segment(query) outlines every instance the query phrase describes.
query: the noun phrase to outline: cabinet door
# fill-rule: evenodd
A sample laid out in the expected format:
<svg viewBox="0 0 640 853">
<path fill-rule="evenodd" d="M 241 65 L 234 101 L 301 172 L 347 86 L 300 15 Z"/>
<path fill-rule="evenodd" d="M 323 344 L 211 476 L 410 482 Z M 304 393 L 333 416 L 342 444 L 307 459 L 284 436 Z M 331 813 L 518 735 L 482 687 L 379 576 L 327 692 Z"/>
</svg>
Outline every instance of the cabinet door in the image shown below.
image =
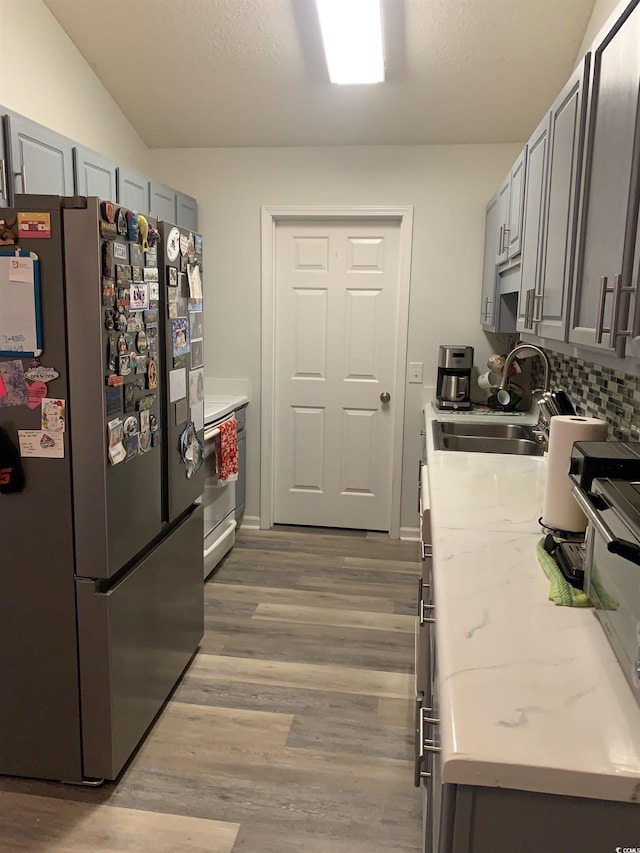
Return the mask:
<svg viewBox="0 0 640 853">
<path fill-rule="evenodd" d="M 89 196 L 96 196 L 103 200 L 116 201 L 116 164 L 103 156 L 83 147 L 76 146 L 73 150 L 75 182 L 75 190 L 78 195 Z"/>
<path fill-rule="evenodd" d="M 495 263 L 500 264 L 508 260 L 508 247 L 506 241 L 506 229 L 508 228 L 509 214 L 510 190 L 511 172 L 509 172 L 499 189 L 497 194 L 498 204 L 498 209 L 496 226 L 497 228 L 497 249 L 495 257 Z"/>
<path fill-rule="evenodd" d="M 517 331 L 532 331 L 534 326 L 533 319 L 539 286 L 545 217 L 550 114 L 547 114 L 530 139 L 527 146 L 524 213 L 522 238 L 521 283 L 518 305 Z"/>
<path fill-rule="evenodd" d="M 497 281 L 496 252 L 498 239 L 500 210 L 499 203 L 499 197 L 497 193 L 487 204 L 485 222 L 485 237 L 483 271 L 481 308 L 480 320 L 484 330 L 494 331 L 496 324 L 496 289 Z"/>
<path fill-rule="evenodd" d="M 521 244 L 525 190 L 525 177 L 527 149 L 526 147 L 515 162 L 510 172 L 509 213 L 507 224 L 507 232 L 504 242 L 509 260 L 516 258 L 521 254 Z"/>
<path fill-rule="evenodd" d="M 4 116 L 0 115 L 0 207 L 7 207 L 12 203 L 10 194 L 9 165 L 7 156 L 8 146 L 5 142 L 5 138 L 8 138 L 8 132 L 5 137 L 5 120 Z M 4 113 L 4 109 L 0 107 L 0 114 Z"/>
<path fill-rule="evenodd" d="M 627 10 L 593 52 L 593 79 L 590 94 L 584 189 L 581 203 L 578 250 L 570 332 L 571 342 L 624 355 L 625 338 L 617 334 L 618 329 L 627 329 L 629 293 L 619 288 L 630 288 L 631 282 L 638 202 L 638 148 L 640 136 L 638 101 L 640 89 L 640 7 L 634 3 L 631 11 Z"/>
<path fill-rule="evenodd" d="M 590 54 L 586 55 L 552 106 L 551 115 L 547 216 L 540 287 L 541 301 L 537 300 L 535 308 L 536 332 L 540 337 L 566 341 L 574 261 L 577 220 L 577 211 L 584 137 L 586 94 L 589 74 Z"/>
<path fill-rule="evenodd" d="M 177 225 L 192 231 L 198 231 L 198 207 L 196 199 L 179 192 L 176 193 L 177 203 Z"/>
<path fill-rule="evenodd" d="M 149 208 L 150 214 L 160 221 L 164 221 L 175 225 L 177 222 L 177 193 L 169 187 L 152 180 L 149 185 Z"/>
<path fill-rule="evenodd" d="M 131 210 L 134 210 L 145 215 L 149 213 L 149 179 L 145 176 L 127 167 L 118 167 L 117 172 L 117 200 L 119 204 Z"/>
<path fill-rule="evenodd" d="M 7 116 L 8 138 L 10 144 L 12 168 L 11 185 L 15 193 L 46 194 L 71 196 L 74 192 L 72 142 L 67 138 L 21 116 L 12 113 Z"/>
</svg>

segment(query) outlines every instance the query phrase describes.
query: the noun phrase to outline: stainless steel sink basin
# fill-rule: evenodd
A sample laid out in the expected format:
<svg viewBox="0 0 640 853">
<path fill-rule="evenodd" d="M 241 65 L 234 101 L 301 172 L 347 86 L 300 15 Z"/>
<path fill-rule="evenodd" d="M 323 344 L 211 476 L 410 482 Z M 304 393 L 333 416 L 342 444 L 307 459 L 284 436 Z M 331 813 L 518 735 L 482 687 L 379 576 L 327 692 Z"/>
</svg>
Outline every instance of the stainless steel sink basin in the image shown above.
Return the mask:
<svg viewBox="0 0 640 853">
<path fill-rule="evenodd" d="M 478 423 L 433 421 L 433 430 L 435 449 L 456 451 L 536 456 L 543 456 L 544 448 L 542 441 L 532 427 L 519 424 L 491 423 Z"/>
</svg>

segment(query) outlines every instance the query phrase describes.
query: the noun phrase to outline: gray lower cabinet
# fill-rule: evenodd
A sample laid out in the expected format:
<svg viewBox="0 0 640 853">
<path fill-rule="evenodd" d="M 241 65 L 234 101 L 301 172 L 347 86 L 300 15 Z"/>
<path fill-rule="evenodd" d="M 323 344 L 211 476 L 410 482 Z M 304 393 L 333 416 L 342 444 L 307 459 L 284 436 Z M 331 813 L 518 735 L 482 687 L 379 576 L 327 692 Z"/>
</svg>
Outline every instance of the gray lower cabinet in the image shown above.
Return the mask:
<svg viewBox="0 0 640 853">
<path fill-rule="evenodd" d="M 577 209 L 580 183 L 586 113 L 586 96 L 589 78 L 590 54 L 587 54 L 575 71 L 552 106 L 551 115 L 546 223 L 543 244 L 544 251 L 540 282 L 539 295 L 534 312 L 535 333 L 541 337 L 566 341 L 570 307 L 570 298 L 574 267 L 577 223 Z"/>
<path fill-rule="evenodd" d="M 550 114 L 547 114 L 532 135 L 527 145 L 524 215 L 521 260 L 521 283 L 518 303 L 517 330 L 531 332 L 534 328 L 535 309 L 540 299 L 540 276 L 542 263 L 546 201 L 547 171 L 548 163 Z"/>
<path fill-rule="evenodd" d="M 176 191 L 167 186 L 156 181 L 150 181 L 149 186 L 149 211 L 152 216 L 159 220 L 174 224 L 177 224 L 177 195 Z"/>
<path fill-rule="evenodd" d="M 632 281 L 639 198 L 640 118 L 639 107 L 640 83 L 640 5 L 634 0 L 592 52 L 593 72 L 590 92 L 583 193 L 581 198 L 577 258 L 569 338 L 572 343 L 624 355 L 626 339 L 630 333 L 629 319 L 630 296 L 637 283 Z"/>
<path fill-rule="evenodd" d="M 178 192 L 176 194 L 177 216 L 177 220 L 176 224 L 181 227 L 194 231 L 198 231 L 198 207 L 196 199 L 185 194 Z"/>
<path fill-rule="evenodd" d="M 149 178 L 140 173 L 127 167 L 118 167 L 117 172 L 117 200 L 119 204 L 131 210 L 134 210 L 145 215 L 150 213 L 149 204 Z"/>
<path fill-rule="evenodd" d="M 441 786 L 442 801 L 439 826 L 440 833 L 439 848 L 426 848 L 431 853 L 510 853 L 517 850 L 526 853 L 565 853 L 579 851 L 586 853 L 632 849 L 637 845 L 638 827 L 640 823 L 640 804 L 616 802 L 498 788 L 445 784 Z"/>
<path fill-rule="evenodd" d="M 497 257 L 499 225 L 501 212 L 500 203 L 500 194 L 496 193 L 487 205 L 485 217 L 485 236 L 480 321 L 483 328 L 487 331 L 495 331 L 497 324 L 498 307 L 496 299 L 497 275 L 496 257 Z"/>
<path fill-rule="evenodd" d="M 73 150 L 75 182 L 75 194 L 86 196 L 96 196 L 102 200 L 117 201 L 116 172 L 117 168 L 115 163 L 102 155 L 80 146 L 75 146 Z"/>
<path fill-rule="evenodd" d="M 11 173 L 8 180 L 14 193 L 65 195 L 74 195 L 73 144 L 71 140 L 41 125 L 14 113 L 10 112 L 4 117 L 6 138 L 9 142 L 11 155 Z"/>
</svg>

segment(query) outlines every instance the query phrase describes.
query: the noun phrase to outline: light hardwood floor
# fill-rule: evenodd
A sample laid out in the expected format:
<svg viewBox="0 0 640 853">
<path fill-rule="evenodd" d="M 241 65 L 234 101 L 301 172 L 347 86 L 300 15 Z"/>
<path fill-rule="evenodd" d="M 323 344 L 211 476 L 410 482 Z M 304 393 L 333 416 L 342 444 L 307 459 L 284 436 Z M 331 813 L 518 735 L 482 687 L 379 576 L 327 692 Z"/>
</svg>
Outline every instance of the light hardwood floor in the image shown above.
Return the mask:
<svg viewBox="0 0 640 853">
<path fill-rule="evenodd" d="M 271 531 L 240 531 L 236 546 L 205 585 L 205 635 L 199 652 L 149 734 L 117 782 L 89 789 L 31 780 L 0 778 L 0 851 L 32 851 L 36 853 L 280 853 L 404 853 L 421 850 L 421 800 L 412 782 L 413 702 L 413 615 L 418 564 L 417 545 L 396 542 L 381 534 L 278 527 Z"/>
</svg>

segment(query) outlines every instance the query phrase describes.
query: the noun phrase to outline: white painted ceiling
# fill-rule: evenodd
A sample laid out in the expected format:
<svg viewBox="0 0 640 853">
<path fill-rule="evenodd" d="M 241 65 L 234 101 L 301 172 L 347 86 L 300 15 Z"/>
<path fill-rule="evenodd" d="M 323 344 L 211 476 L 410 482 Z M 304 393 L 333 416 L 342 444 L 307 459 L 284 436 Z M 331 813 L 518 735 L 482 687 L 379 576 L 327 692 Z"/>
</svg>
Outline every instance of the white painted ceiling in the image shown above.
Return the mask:
<svg viewBox="0 0 640 853">
<path fill-rule="evenodd" d="M 384 12 L 387 83 L 375 86 L 336 87 L 328 82 L 313 0 L 45 0 L 46 4 L 149 147 L 283 146 L 510 142 L 525 141 L 570 74 L 595 0 L 385 0 Z"/>
</svg>

